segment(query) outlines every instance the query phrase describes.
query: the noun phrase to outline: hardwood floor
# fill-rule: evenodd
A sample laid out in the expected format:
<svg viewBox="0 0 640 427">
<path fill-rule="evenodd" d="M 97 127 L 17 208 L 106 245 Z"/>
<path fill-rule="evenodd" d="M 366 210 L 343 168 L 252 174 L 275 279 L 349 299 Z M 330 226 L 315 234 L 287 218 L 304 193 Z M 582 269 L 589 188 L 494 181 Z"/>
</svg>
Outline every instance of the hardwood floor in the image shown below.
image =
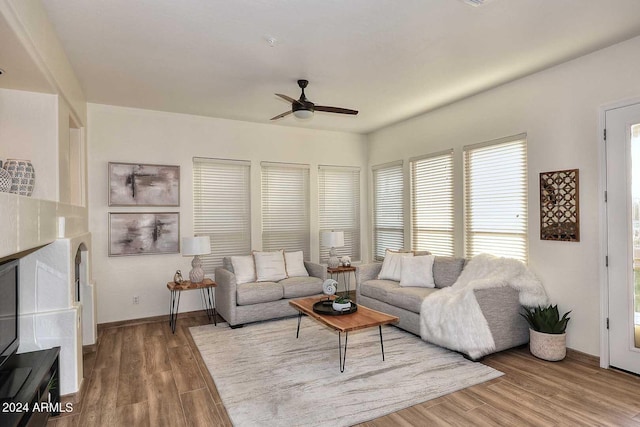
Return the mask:
<svg viewBox="0 0 640 427">
<path fill-rule="evenodd" d="M 205 315 L 179 319 L 176 334 L 172 334 L 167 320 L 115 326 L 100 330 L 97 348 L 84 354 L 86 386 L 76 402 L 68 397 L 62 400 L 73 402 L 73 412 L 49 420 L 48 427 L 75 426 L 79 427 L 100 426 L 231 426 L 230 421 L 212 380 L 188 332 L 188 327 L 208 323 Z M 525 346 L 489 356 L 481 362 L 505 373 L 502 377 L 417 405 L 360 425 L 360 427 L 414 426 L 496 426 L 551 426 L 602 425 L 615 426 L 640 425 L 640 378 L 623 372 L 600 369 L 592 360 L 573 353 L 562 362 L 545 362 L 532 357 Z"/>
</svg>

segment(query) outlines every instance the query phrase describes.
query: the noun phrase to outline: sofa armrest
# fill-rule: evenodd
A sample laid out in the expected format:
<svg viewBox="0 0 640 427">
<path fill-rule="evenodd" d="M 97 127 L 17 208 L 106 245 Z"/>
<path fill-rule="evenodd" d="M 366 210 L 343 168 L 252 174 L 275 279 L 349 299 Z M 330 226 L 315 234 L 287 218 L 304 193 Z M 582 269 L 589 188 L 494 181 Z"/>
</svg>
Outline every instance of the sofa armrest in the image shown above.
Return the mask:
<svg viewBox="0 0 640 427">
<path fill-rule="evenodd" d="M 369 280 L 376 279 L 381 271 L 382 263 L 377 262 L 375 263 L 364 264 L 356 266 L 355 279 L 356 277 L 356 288 L 359 289 L 360 284 Z"/>
<path fill-rule="evenodd" d="M 306 268 L 310 276 L 316 277 L 321 279 L 322 281 L 326 280 L 327 272 L 327 268 L 323 265 L 307 261 L 304 261 L 305 268 Z"/>
<path fill-rule="evenodd" d="M 480 289 L 475 289 L 474 293 L 479 306 L 486 320 L 494 340 L 496 347 L 495 351 L 499 351 L 526 343 L 529 339 L 529 326 L 525 319 L 520 315 L 522 309 L 519 299 L 519 292 L 508 286 L 499 286 Z"/>
<path fill-rule="evenodd" d="M 237 300 L 237 287 L 235 274 L 221 267 L 215 268 L 215 280 L 216 284 L 215 293 L 215 302 L 217 312 L 231 325 L 235 325 L 235 319 Z"/>
</svg>

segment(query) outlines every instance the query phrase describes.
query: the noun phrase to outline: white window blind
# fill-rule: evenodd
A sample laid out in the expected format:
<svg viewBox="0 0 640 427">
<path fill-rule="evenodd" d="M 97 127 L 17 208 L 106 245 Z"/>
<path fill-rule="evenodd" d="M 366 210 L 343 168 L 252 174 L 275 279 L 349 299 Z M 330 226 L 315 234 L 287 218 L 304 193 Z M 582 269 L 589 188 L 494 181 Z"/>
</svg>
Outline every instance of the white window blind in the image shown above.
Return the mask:
<svg viewBox="0 0 640 427">
<path fill-rule="evenodd" d="M 528 258 L 528 248 L 527 225 L 528 221 L 527 198 L 527 162 L 526 135 L 523 134 L 490 142 L 464 147 L 465 209 L 465 255 L 469 257 L 485 252 L 500 256 L 516 258 L 526 262 Z"/>
<path fill-rule="evenodd" d="M 319 197 L 319 231 L 321 236 L 323 231 L 344 231 L 344 247 L 336 248 L 339 257 L 346 255 L 350 256 L 353 262 L 361 260 L 360 245 L 360 167 L 319 166 L 318 171 Z M 329 249 L 320 244 L 320 262 L 326 263 L 329 257 Z"/>
<path fill-rule="evenodd" d="M 454 256 L 454 205 L 453 182 L 453 150 L 415 159 L 410 161 L 412 208 L 411 212 L 412 232 L 412 250 L 428 250 L 435 255 L 448 256 Z"/>
<path fill-rule="evenodd" d="M 202 256 L 203 269 L 209 274 L 213 274 L 215 268 L 222 265 L 222 258 L 226 256 L 249 254 L 251 250 L 250 195 L 250 162 L 201 158 L 193 158 L 194 234 L 200 236 L 209 235 L 211 242 L 211 254 Z"/>
<path fill-rule="evenodd" d="M 262 249 L 266 251 L 282 249 L 289 251 L 303 250 L 304 258 L 308 260 L 310 256 L 310 250 L 309 165 L 262 162 Z"/>
<path fill-rule="evenodd" d="M 375 261 L 384 259 L 385 249 L 404 249 L 404 214 L 403 205 L 404 201 L 403 164 L 402 161 L 372 167 L 373 168 L 374 204 L 374 220 L 373 253 Z"/>
</svg>

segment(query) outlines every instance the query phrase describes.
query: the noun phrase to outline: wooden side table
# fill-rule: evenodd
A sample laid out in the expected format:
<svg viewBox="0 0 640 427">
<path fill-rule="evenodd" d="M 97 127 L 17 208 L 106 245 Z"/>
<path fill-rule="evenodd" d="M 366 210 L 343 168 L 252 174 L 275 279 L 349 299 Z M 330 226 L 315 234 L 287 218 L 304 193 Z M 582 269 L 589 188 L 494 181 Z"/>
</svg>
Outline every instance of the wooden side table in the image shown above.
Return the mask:
<svg viewBox="0 0 640 427">
<path fill-rule="evenodd" d="M 346 267 L 341 266 L 334 268 L 327 268 L 327 272 L 330 278 L 339 281 L 339 278 L 341 274 L 345 277 L 345 281 L 346 293 L 348 295 L 350 291 L 350 281 L 351 273 L 356 271 L 356 268 L 352 266 Z M 334 274 L 336 278 L 334 279 Z"/>
<path fill-rule="evenodd" d="M 167 288 L 171 291 L 170 310 L 170 325 L 173 333 L 175 334 L 181 291 L 200 289 L 204 308 L 210 322 L 213 318 L 214 326 L 217 326 L 216 318 L 217 314 L 215 303 L 215 296 L 213 290 L 213 288 L 217 286 L 211 279 L 205 278 L 202 283 L 192 283 L 189 281 L 184 281 L 180 283 L 170 282 L 167 283 Z"/>
</svg>

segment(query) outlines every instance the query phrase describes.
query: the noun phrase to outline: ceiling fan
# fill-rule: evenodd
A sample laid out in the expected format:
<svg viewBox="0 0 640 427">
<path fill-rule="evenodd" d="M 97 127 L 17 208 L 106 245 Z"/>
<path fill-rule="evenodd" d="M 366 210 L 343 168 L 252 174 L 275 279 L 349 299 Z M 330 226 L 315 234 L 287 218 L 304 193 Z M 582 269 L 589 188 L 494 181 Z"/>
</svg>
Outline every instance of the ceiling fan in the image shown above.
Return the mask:
<svg viewBox="0 0 640 427">
<path fill-rule="evenodd" d="M 359 111 L 344 108 L 316 105 L 308 100 L 307 99 L 304 90 L 307 86 L 309 82 L 306 80 L 298 80 L 297 82 L 302 91 L 300 98 L 296 100 L 286 95 L 280 94 L 275 94 L 279 97 L 291 103 L 291 110 L 280 114 L 270 119 L 272 120 L 276 120 L 293 113 L 297 117 L 303 119 L 309 118 L 313 116 L 314 111 L 318 111 L 343 114 L 357 115 Z"/>
</svg>

